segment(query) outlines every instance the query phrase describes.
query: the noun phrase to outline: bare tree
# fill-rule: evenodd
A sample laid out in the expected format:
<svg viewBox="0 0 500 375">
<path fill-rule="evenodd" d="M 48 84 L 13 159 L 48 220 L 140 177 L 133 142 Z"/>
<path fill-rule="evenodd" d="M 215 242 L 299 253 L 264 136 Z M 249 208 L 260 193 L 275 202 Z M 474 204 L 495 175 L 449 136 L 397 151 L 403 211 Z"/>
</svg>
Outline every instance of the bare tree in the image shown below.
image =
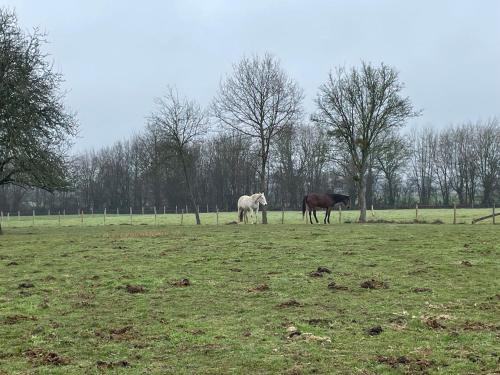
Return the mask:
<svg viewBox="0 0 500 375">
<path fill-rule="evenodd" d="M 434 188 L 434 174 L 436 170 L 435 166 L 437 145 L 438 145 L 438 138 L 436 132 L 431 128 L 427 128 L 413 132 L 411 136 L 412 148 L 413 153 L 411 159 L 412 176 L 417 188 L 420 204 L 429 205 Z"/>
<path fill-rule="evenodd" d="M 371 156 L 377 153 L 378 149 L 387 133 L 402 126 L 409 117 L 419 115 L 414 110 L 409 98 L 400 96 L 404 85 L 399 81 L 398 72 L 394 69 L 382 64 L 377 68 L 368 63 L 363 62 L 361 68 L 353 68 L 349 70 L 338 68 L 334 73 L 330 72 L 328 81 L 321 86 L 316 101 L 318 108 L 318 114 L 314 116 L 314 120 L 330 129 L 331 134 L 344 146 L 350 155 L 357 174 L 355 178 L 358 183 L 358 199 L 360 211 L 359 222 L 366 222 L 366 178 Z"/>
<path fill-rule="evenodd" d="M 379 151 L 375 157 L 376 161 L 375 168 L 381 171 L 385 178 L 387 186 L 387 192 L 386 196 L 388 205 L 392 208 L 395 208 L 396 200 L 396 196 L 398 189 L 398 185 L 400 178 L 400 172 L 407 162 L 411 152 L 411 149 L 407 140 L 395 132 L 387 138 L 380 147 Z"/>
<path fill-rule="evenodd" d="M 474 126 L 475 134 L 475 154 L 474 158 L 478 167 L 478 174 L 483 188 L 482 203 L 485 207 L 492 203 L 495 184 L 499 182 L 500 176 L 500 124 L 497 118 L 493 118 L 483 123 L 479 122 Z"/>
<path fill-rule="evenodd" d="M 267 192 L 267 180 L 266 175 L 268 164 L 271 143 L 282 131 L 298 120 L 301 114 L 301 105 L 303 94 L 297 83 L 285 73 L 277 59 L 268 53 L 262 57 L 256 56 L 249 58 L 243 58 L 234 68 L 233 74 L 221 82 L 219 92 L 213 103 L 213 112 L 216 118 L 223 124 L 255 140 L 258 144 L 260 160 L 260 187 L 262 192 Z M 262 211 L 262 222 L 267 224 L 267 211 L 265 205 Z"/>
<path fill-rule="evenodd" d="M 157 108 L 150 118 L 150 125 L 158 129 L 165 142 L 172 148 L 181 163 L 183 171 L 188 194 L 196 216 L 196 224 L 201 224 L 199 215 L 198 206 L 193 191 L 189 170 L 189 149 L 205 135 L 207 131 L 207 117 L 205 113 L 198 104 L 185 98 L 180 98 L 178 93 L 174 88 L 169 88 L 167 93 L 164 97 L 158 98 L 155 101 Z"/>
</svg>

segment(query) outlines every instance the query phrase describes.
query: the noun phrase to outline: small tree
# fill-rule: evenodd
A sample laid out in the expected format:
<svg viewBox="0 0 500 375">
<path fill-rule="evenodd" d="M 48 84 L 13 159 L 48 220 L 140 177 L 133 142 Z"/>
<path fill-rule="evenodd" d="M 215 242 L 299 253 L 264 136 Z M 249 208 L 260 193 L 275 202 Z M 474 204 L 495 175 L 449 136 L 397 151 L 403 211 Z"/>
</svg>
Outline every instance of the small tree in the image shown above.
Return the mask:
<svg viewBox="0 0 500 375">
<path fill-rule="evenodd" d="M 188 195 L 194 210 L 197 224 L 201 224 L 198 210 L 198 206 L 193 192 L 190 175 L 188 168 L 189 158 L 189 149 L 205 135 L 207 131 L 207 117 L 205 113 L 198 104 L 185 98 L 180 98 L 178 92 L 172 88 L 168 88 L 168 92 L 164 97 L 158 98 L 155 101 L 157 108 L 150 117 L 151 125 L 156 128 L 168 147 L 172 149 L 178 158 L 182 166 Z"/>
<path fill-rule="evenodd" d="M 45 42 L 45 36 L 35 29 L 31 34 L 24 33 L 19 26 L 14 12 L 0 8 L 0 185 L 12 184 L 29 187 L 37 187 L 50 191 L 68 187 L 66 176 L 67 167 L 66 154 L 71 138 L 76 134 L 77 126 L 74 115 L 67 112 L 63 103 L 64 96 L 60 88 L 62 76 L 54 71 L 47 55 L 42 52 L 42 46 Z"/>
<path fill-rule="evenodd" d="M 335 72 L 330 72 L 328 81 L 321 86 L 316 101 L 318 112 L 313 119 L 328 128 L 331 134 L 348 152 L 352 160 L 356 173 L 355 179 L 358 185 L 358 200 L 360 211 L 359 222 L 366 222 L 366 178 L 370 157 L 374 156 L 383 144 L 382 140 L 390 132 L 402 126 L 409 117 L 418 115 L 413 109 L 409 98 L 400 96 L 404 85 L 399 80 L 397 71 L 381 63 L 378 68 L 364 62 L 361 67 L 348 70 L 339 67 Z"/>
<path fill-rule="evenodd" d="M 297 83 L 288 76 L 281 67 L 279 61 L 271 55 L 265 54 L 262 58 L 258 56 L 250 58 L 243 58 L 234 68 L 233 74 L 221 82 L 219 93 L 213 104 L 213 111 L 216 118 L 223 124 L 255 140 L 259 149 L 260 165 L 260 190 L 267 193 L 267 180 L 266 175 L 271 143 L 282 131 L 297 121 L 301 114 L 301 105 L 303 94 Z M 264 205 L 262 212 L 262 223 L 267 224 L 267 207 Z"/>
</svg>

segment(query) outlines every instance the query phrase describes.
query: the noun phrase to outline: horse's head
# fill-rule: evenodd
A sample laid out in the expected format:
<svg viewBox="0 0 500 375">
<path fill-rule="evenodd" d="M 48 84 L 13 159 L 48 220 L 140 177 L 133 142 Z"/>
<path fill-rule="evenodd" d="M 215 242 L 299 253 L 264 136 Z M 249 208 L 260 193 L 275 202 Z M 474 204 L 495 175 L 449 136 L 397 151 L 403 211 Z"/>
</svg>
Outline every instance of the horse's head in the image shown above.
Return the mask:
<svg viewBox="0 0 500 375">
<path fill-rule="evenodd" d="M 258 194 L 257 203 L 259 203 L 265 206 L 266 204 L 267 206 L 267 203 L 264 193 L 260 193 Z"/>
</svg>

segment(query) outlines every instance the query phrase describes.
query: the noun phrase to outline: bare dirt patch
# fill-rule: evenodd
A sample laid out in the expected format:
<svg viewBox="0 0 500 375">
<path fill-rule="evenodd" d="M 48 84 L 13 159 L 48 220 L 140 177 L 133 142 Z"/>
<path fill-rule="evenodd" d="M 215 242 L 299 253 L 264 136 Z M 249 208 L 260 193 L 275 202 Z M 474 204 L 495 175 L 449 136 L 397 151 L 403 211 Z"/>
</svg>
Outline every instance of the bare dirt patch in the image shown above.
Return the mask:
<svg viewBox="0 0 500 375">
<path fill-rule="evenodd" d="M 41 348 L 32 348 L 34 349 L 29 349 L 23 354 L 28 360 L 30 362 L 37 365 L 56 365 L 54 366 L 66 365 L 70 363 L 69 359 L 61 356 L 54 352 L 50 352 L 45 350 Z"/>
<path fill-rule="evenodd" d="M 462 260 L 460 264 L 467 267 L 472 267 L 472 263 L 470 261 L 464 260 L 463 262 Z"/>
<path fill-rule="evenodd" d="M 264 283 L 265 284 L 260 284 L 252 288 L 248 289 L 248 292 L 261 292 L 266 291 L 270 289 L 268 285 Z"/>
<path fill-rule="evenodd" d="M 100 360 L 96 362 L 96 366 L 101 370 L 108 369 L 129 367 L 130 363 L 126 360 L 114 361 L 115 362 L 109 361 L 104 361 Z"/>
<path fill-rule="evenodd" d="M 144 293 L 146 292 L 146 288 L 144 286 L 140 285 L 135 285 L 127 284 L 125 287 L 125 289 L 128 293 L 133 294 Z"/>
<path fill-rule="evenodd" d="M 6 324 L 11 325 L 26 321 L 34 321 L 38 320 L 35 316 L 17 315 L 7 315 L 3 320 L 5 325 Z"/>
<path fill-rule="evenodd" d="M 379 363 L 385 364 L 393 368 L 396 368 L 400 366 L 409 366 L 410 370 L 419 371 L 424 371 L 428 368 L 433 366 L 434 362 L 426 359 L 416 358 L 412 358 L 405 356 L 394 357 L 386 356 L 382 356 L 380 355 L 376 357 L 376 361 Z"/>
<path fill-rule="evenodd" d="M 27 281 L 26 282 L 22 282 L 17 286 L 20 288 L 33 288 L 34 286 L 35 285 L 31 282 Z"/>
<path fill-rule="evenodd" d="M 439 317 L 422 317 L 421 319 L 424 324 L 428 327 L 434 329 L 443 329 L 447 327 L 443 324 L 442 319 L 439 319 Z"/>
<path fill-rule="evenodd" d="M 336 284 L 336 283 L 337 282 L 333 281 L 328 284 L 328 289 L 335 290 L 348 290 L 348 287 L 346 286 Z"/>
<path fill-rule="evenodd" d="M 188 278 L 184 278 L 173 282 L 172 285 L 178 287 L 186 287 L 191 285 L 191 283 Z"/>
<path fill-rule="evenodd" d="M 412 288 L 411 291 L 415 293 L 419 293 L 432 292 L 432 290 L 431 288 L 423 287 L 414 287 L 416 288 Z"/>
<path fill-rule="evenodd" d="M 290 300 L 280 303 L 280 304 L 276 306 L 280 308 L 299 307 L 303 305 L 302 304 L 294 299 L 290 299 Z"/>
<path fill-rule="evenodd" d="M 108 331 L 95 331 L 95 336 L 105 339 L 115 341 L 130 341 L 135 339 L 139 337 L 139 335 L 132 325 L 129 325 L 121 327 L 112 329 Z"/>
<path fill-rule="evenodd" d="M 389 287 L 387 283 L 386 282 L 374 279 L 370 279 L 370 280 L 363 281 L 360 285 L 362 288 L 369 289 L 386 289 Z"/>
<path fill-rule="evenodd" d="M 379 325 L 372 327 L 365 330 L 365 333 L 370 336 L 376 336 L 382 333 L 383 331 L 382 327 Z"/>
</svg>

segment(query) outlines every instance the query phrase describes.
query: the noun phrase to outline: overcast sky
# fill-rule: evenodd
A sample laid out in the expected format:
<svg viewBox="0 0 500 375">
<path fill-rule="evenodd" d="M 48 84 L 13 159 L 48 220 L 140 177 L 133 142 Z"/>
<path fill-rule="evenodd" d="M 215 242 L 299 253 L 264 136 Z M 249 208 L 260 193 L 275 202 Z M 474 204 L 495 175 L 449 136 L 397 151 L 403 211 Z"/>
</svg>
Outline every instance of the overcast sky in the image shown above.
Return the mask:
<svg viewBox="0 0 500 375">
<path fill-rule="evenodd" d="M 500 1 L 370 1 L 322 1 L 220 0 L 180 1 L 32 0 L 0 0 L 0 5 L 15 9 L 22 27 L 28 29 L 37 26 L 48 33 L 48 48 L 56 69 L 64 75 L 68 106 L 77 112 L 80 124 L 80 136 L 75 145 L 75 151 L 103 146 L 129 137 L 144 127 L 146 116 L 153 110 L 153 99 L 165 92 L 166 85 L 175 85 L 183 94 L 207 106 L 215 94 L 220 80 L 242 56 L 270 52 L 280 59 L 283 67 L 305 90 L 304 108 L 309 112 L 314 110 L 314 99 L 318 86 L 325 81 L 329 70 L 339 65 L 346 66 L 358 65 L 364 60 L 377 64 L 383 62 L 396 68 L 406 86 L 405 93 L 423 114 L 420 118 L 411 120 L 410 126 L 441 126 L 500 115 Z"/>
</svg>

